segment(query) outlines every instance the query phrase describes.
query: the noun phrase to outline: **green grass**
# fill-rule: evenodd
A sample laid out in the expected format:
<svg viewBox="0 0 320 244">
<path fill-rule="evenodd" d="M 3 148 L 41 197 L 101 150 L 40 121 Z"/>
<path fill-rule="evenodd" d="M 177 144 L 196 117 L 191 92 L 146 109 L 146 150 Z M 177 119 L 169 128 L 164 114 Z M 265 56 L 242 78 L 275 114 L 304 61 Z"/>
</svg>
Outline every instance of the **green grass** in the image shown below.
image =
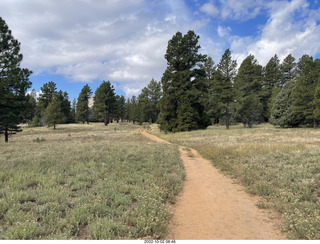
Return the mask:
<svg viewBox="0 0 320 244">
<path fill-rule="evenodd" d="M 223 173 L 238 180 L 242 184 L 246 186 L 246 190 L 252 194 L 262 196 L 262 200 L 256 206 L 265 209 L 272 208 L 282 215 L 283 222 L 282 229 L 287 235 L 289 239 L 320 239 L 320 130 L 304 128 L 292 129 L 283 129 L 264 124 L 251 129 L 244 128 L 240 125 L 232 126 L 230 130 L 226 130 L 224 126 L 212 126 L 205 130 L 170 134 L 161 133 L 155 124 L 150 128 L 150 132 L 174 143 L 194 148 L 202 155 L 210 160 Z"/>
<path fill-rule="evenodd" d="M 138 126 L 113 124 L 106 127 L 101 124 L 82 125 L 59 125 L 55 131 L 50 128 L 25 128 L 23 132 L 11 137 L 8 144 L 3 143 L 1 136 L 0 149 L 0 239 L 146 239 L 156 239 L 165 237 L 171 216 L 168 210 L 168 205 L 175 202 L 175 196 L 181 189 L 184 176 L 183 166 L 176 146 L 159 144 L 151 141 L 139 134 Z"/>
</svg>

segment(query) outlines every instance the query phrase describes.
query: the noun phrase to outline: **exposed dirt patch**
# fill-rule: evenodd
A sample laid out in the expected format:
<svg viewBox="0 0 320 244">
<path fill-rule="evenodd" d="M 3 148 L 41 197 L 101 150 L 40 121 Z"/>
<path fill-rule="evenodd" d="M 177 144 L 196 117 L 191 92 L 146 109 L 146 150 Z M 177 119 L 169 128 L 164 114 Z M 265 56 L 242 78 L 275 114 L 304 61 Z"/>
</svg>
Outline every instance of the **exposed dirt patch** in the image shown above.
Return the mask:
<svg viewBox="0 0 320 244">
<path fill-rule="evenodd" d="M 167 239 L 196 240 L 261 240 L 282 239 L 286 238 L 281 233 L 278 228 L 279 222 L 266 210 L 259 209 L 256 205 L 259 199 L 251 196 L 244 192 L 243 187 L 237 184 L 231 179 L 221 174 L 213 167 L 209 161 L 203 158 L 193 149 L 180 146 L 179 151 L 185 167 L 186 175 L 186 179 L 184 183 L 182 192 L 179 194 L 177 202 L 173 210 L 174 214 Z M 141 134 L 161 143 L 170 143 L 148 133 L 144 130 L 141 130 Z"/>
</svg>

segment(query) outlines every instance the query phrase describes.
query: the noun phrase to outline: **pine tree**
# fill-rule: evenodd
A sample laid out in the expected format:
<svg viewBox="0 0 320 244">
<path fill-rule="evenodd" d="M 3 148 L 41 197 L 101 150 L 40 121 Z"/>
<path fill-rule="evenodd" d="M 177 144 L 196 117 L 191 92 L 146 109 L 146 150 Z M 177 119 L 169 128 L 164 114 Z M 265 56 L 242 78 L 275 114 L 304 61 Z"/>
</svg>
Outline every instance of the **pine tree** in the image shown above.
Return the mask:
<svg viewBox="0 0 320 244">
<path fill-rule="evenodd" d="M 124 116 L 124 112 L 125 98 L 122 96 L 116 95 L 115 98 L 115 105 L 113 115 L 113 120 L 114 120 L 118 123 L 121 118 L 122 121 Z"/>
<path fill-rule="evenodd" d="M 121 120 L 121 122 L 123 122 L 125 118 L 125 117 L 126 101 L 124 96 L 122 95 L 121 94 L 119 101 L 118 109 L 119 111 L 119 117 Z"/>
<path fill-rule="evenodd" d="M 26 95 L 25 108 L 22 113 L 23 115 L 23 122 L 26 123 L 30 123 L 35 115 L 36 115 L 36 111 L 37 103 L 36 99 L 32 94 L 28 94 Z M 34 88 L 32 92 L 35 92 Z"/>
<path fill-rule="evenodd" d="M 53 126 L 55 130 L 56 129 L 56 125 L 60 123 L 64 123 L 67 119 L 65 116 L 65 115 L 62 110 L 62 103 L 57 94 L 52 98 L 52 100 L 47 107 L 44 114 L 44 119 L 48 127 Z"/>
<path fill-rule="evenodd" d="M 127 98 L 127 99 L 125 103 L 125 108 L 124 119 L 128 122 L 130 122 L 130 109 L 131 105 L 130 102 L 130 98 Z"/>
<path fill-rule="evenodd" d="M 216 70 L 215 62 L 213 61 L 212 57 L 209 56 L 206 61 L 205 61 L 203 65 L 201 65 L 201 70 L 202 68 L 205 72 L 208 84 L 206 85 L 210 86 L 210 81 L 213 80 Z"/>
<path fill-rule="evenodd" d="M 320 76 L 317 82 L 316 89 L 314 94 L 314 98 L 315 108 L 314 115 L 315 119 L 320 120 Z"/>
<path fill-rule="evenodd" d="M 148 85 L 146 86 L 148 87 L 143 88 L 139 96 L 138 95 L 138 100 L 140 116 L 140 123 L 145 122 L 155 123 L 157 120 L 160 111 L 159 107 L 160 99 L 162 94 L 161 89 L 161 83 L 156 81 L 153 78 Z"/>
<path fill-rule="evenodd" d="M 103 119 L 105 125 L 107 126 L 112 118 L 112 114 L 114 111 L 116 100 L 114 89 L 113 85 L 108 81 L 103 81 L 101 85 L 96 89 L 94 101 L 93 110 L 97 119 L 99 120 Z"/>
<path fill-rule="evenodd" d="M 280 66 L 281 71 L 282 75 L 282 80 L 281 87 L 282 87 L 288 82 L 294 79 L 295 79 L 296 75 L 296 66 L 295 59 L 290 53 L 283 61 Z"/>
<path fill-rule="evenodd" d="M 65 122 L 68 123 L 72 123 L 73 121 L 72 122 L 71 106 L 71 102 L 69 100 L 69 96 L 67 92 L 64 92 L 60 90 L 60 91 L 55 94 L 55 95 L 60 102 L 61 104 L 61 110 L 64 115 L 65 119 L 66 117 Z"/>
<path fill-rule="evenodd" d="M 235 91 L 236 105 L 237 111 L 241 117 L 244 125 L 251 127 L 253 123 L 261 121 L 262 114 L 263 108 L 261 101 L 261 94 L 262 72 L 262 66 L 258 64 L 257 60 L 255 59 L 253 55 L 249 55 L 241 64 L 234 82 Z"/>
<path fill-rule="evenodd" d="M 206 75 L 204 70 L 200 68 L 206 60 L 206 55 L 199 54 L 200 45 L 198 45 L 199 36 L 196 35 L 193 31 L 189 31 L 184 37 L 181 32 L 177 32 L 168 43 L 168 45 L 165 57 L 167 61 L 167 68 L 161 80 L 163 91 L 163 96 L 160 104 L 160 128 L 165 131 L 185 131 L 197 129 L 205 129 L 209 124 L 209 119 L 204 110 L 206 98 L 203 94 L 207 92 L 206 85 Z"/>
<path fill-rule="evenodd" d="M 261 100 L 263 107 L 263 116 L 265 121 L 268 121 L 270 117 L 273 100 L 281 89 L 283 81 L 283 74 L 281 71 L 280 61 L 277 55 L 274 55 L 274 57 L 272 57 L 264 68 L 264 75 L 263 79 L 261 96 Z"/>
<path fill-rule="evenodd" d="M 92 94 L 92 92 L 88 84 L 86 84 L 82 89 L 78 97 L 78 99 L 76 109 L 76 116 L 77 120 L 82 122 L 83 123 L 87 122 L 88 125 L 89 123 L 89 108 L 88 103 L 90 98 Z"/>
<path fill-rule="evenodd" d="M 71 109 L 72 123 L 75 123 L 76 121 L 76 104 L 77 102 L 75 97 L 72 102 Z"/>
<path fill-rule="evenodd" d="M 315 98 L 315 92 L 317 84 L 320 74 L 320 60 L 313 61 L 313 57 L 307 55 L 303 55 L 299 60 L 298 65 L 298 74 L 296 84 L 293 93 L 294 98 L 293 105 L 293 110 L 297 115 L 300 119 L 305 121 L 305 123 L 312 125 L 315 129 L 317 122 L 315 115 L 316 106 L 314 98 Z"/>
<path fill-rule="evenodd" d="M 142 124 L 143 122 L 147 122 L 149 117 L 149 112 L 150 102 L 148 96 L 148 90 L 145 86 L 145 89 L 144 87 L 138 97 L 138 101 L 139 119 L 139 124 Z"/>
<path fill-rule="evenodd" d="M 43 85 L 40 89 L 41 91 L 38 100 L 38 105 L 43 116 L 47 107 L 51 102 L 53 98 L 53 97 L 56 93 L 56 83 L 55 83 L 52 81 L 49 82 L 44 84 Z"/>
<path fill-rule="evenodd" d="M 138 101 L 136 96 L 132 96 L 130 100 L 129 107 L 129 121 L 132 121 L 134 125 L 139 119 L 139 116 Z"/>
<path fill-rule="evenodd" d="M 22 131 L 18 125 L 22 122 L 23 117 L 22 112 L 25 108 L 26 102 L 26 98 L 25 96 L 27 89 L 31 87 L 31 83 L 28 79 L 32 72 L 27 69 L 21 69 L 20 66 L 23 56 L 20 52 L 20 44 L 12 35 L 12 34 L 4 20 L 0 16 L 0 134 L 4 134 L 5 138 L 5 142 L 8 142 L 9 135 Z"/>
<path fill-rule="evenodd" d="M 282 127 L 298 127 L 301 122 L 301 121 L 293 111 L 292 106 L 294 99 L 292 95 L 292 92 L 295 86 L 295 80 L 289 80 L 291 81 L 287 81 L 285 85 L 283 86 L 281 90 L 277 95 L 274 101 L 271 111 L 270 122 L 274 125 L 278 125 Z"/>
<path fill-rule="evenodd" d="M 217 67 L 217 70 L 214 81 L 215 80 L 213 88 L 217 94 L 218 102 L 220 106 L 224 112 L 226 124 L 226 129 L 229 129 L 230 123 L 230 104 L 234 101 L 234 96 L 233 83 L 236 76 L 236 68 L 237 64 L 236 61 L 231 59 L 231 53 L 228 48 L 224 53 Z"/>
<path fill-rule="evenodd" d="M 201 67 L 205 72 L 206 76 L 206 87 L 208 90 L 205 106 L 205 111 L 209 118 L 211 123 L 215 124 L 218 123 L 221 116 L 221 109 L 218 103 L 217 95 L 214 88 L 214 84 L 215 80 L 214 80 L 216 73 L 216 68 L 215 63 L 211 57 L 208 57 L 207 59 Z"/>
</svg>

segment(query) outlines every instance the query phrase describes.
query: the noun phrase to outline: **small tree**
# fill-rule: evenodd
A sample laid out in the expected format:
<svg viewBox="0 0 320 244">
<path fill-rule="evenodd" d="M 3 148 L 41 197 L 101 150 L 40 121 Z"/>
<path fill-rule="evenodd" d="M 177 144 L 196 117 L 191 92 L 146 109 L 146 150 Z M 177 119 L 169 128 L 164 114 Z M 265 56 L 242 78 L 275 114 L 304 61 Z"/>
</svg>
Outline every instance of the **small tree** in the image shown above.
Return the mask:
<svg viewBox="0 0 320 244">
<path fill-rule="evenodd" d="M 92 92 L 88 84 L 86 84 L 82 89 L 78 97 L 78 99 L 76 107 L 76 116 L 77 120 L 82 122 L 83 123 L 87 122 L 88 125 L 89 123 L 89 109 L 88 102 L 92 94 Z"/>
<path fill-rule="evenodd" d="M 9 135 L 22 131 L 18 125 L 21 123 L 23 118 L 22 113 L 26 106 L 26 100 L 25 96 L 27 89 L 31 87 L 31 83 L 28 79 L 32 72 L 27 69 L 20 69 L 20 63 L 24 57 L 20 53 L 20 44 L 12 35 L 12 34 L 4 20 L 0 16 L 0 134 L 4 134 L 5 138 L 5 142 L 8 142 Z"/>
<path fill-rule="evenodd" d="M 56 128 L 56 124 L 63 123 L 67 120 L 67 119 L 61 109 L 61 101 L 55 96 L 54 96 L 51 102 L 46 109 L 44 115 L 44 119 L 48 127 L 53 126 L 55 130 Z"/>
</svg>

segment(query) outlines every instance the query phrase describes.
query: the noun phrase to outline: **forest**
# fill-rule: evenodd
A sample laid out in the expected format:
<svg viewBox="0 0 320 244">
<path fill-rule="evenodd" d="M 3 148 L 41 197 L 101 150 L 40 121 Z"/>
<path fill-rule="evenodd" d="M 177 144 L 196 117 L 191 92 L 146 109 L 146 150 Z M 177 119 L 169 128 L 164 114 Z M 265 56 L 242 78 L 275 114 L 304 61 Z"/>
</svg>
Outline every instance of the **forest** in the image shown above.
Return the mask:
<svg viewBox="0 0 320 244">
<path fill-rule="evenodd" d="M 57 124 L 66 123 L 77 123 L 102 122 L 106 125 L 113 122 L 128 121 L 141 124 L 146 122 L 159 124 L 162 131 L 169 132 L 188 131 L 207 128 L 210 124 L 225 124 L 227 130 L 232 124 L 241 123 L 250 128 L 255 124 L 266 122 L 282 127 L 317 127 L 320 119 L 320 60 L 306 54 L 297 60 L 289 53 L 281 62 L 276 53 L 265 66 L 260 65 L 257 59 L 251 54 L 246 57 L 239 66 L 233 58 L 229 49 L 225 51 L 217 65 L 211 57 L 200 52 L 199 37 L 193 30 L 184 35 L 178 31 L 168 42 L 168 47 L 164 56 L 167 61 L 167 67 L 160 81 L 152 79 L 139 95 L 128 98 L 115 94 L 115 89 L 110 81 L 103 81 L 94 93 L 86 83 L 77 98 L 70 102 L 67 91 L 57 91 L 56 84 L 52 81 L 43 84 L 38 98 L 35 90 L 27 93 L 32 84 L 29 78 L 33 71 L 19 67 L 23 57 L 20 51 L 20 44 L 14 37 L 3 19 L 0 19 L 1 41 L 0 57 L 0 133 L 4 135 L 7 143 L 9 135 L 21 131 L 19 124 L 26 123 L 30 126 L 51 126 L 55 129 Z M 93 106 L 89 106 L 88 101 L 93 96 L 94 102 Z"/>
</svg>

